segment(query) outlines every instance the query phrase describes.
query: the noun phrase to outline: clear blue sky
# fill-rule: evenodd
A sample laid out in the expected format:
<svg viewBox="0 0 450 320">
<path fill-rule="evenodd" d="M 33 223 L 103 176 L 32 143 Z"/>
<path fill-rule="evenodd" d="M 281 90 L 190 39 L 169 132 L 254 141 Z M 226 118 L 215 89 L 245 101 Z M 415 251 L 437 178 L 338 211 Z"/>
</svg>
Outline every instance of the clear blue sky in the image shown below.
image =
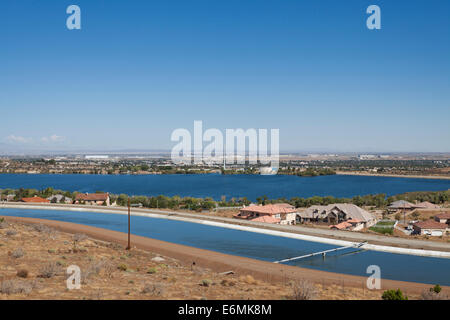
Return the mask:
<svg viewBox="0 0 450 320">
<path fill-rule="evenodd" d="M 35 146 L 43 149 L 118 148 L 171 149 L 170 133 L 177 128 L 193 129 L 193 120 L 203 120 L 205 128 L 279 128 L 281 151 L 323 150 L 336 151 L 450 151 L 450 1 L 408 1 L 350 0 L 346 1 L 204 0 L 117 1 L 83 0 L 1 0 L 0 5 L 0 118 L 0 146 L 25 148 Z M 66 29 L 66 8 L 73 3 L 81 7 L 82 30 Z M 380 5 L 382 29 L 371 31 L 366 28 L 366 8 L 372 4 Z"/>
</svg>

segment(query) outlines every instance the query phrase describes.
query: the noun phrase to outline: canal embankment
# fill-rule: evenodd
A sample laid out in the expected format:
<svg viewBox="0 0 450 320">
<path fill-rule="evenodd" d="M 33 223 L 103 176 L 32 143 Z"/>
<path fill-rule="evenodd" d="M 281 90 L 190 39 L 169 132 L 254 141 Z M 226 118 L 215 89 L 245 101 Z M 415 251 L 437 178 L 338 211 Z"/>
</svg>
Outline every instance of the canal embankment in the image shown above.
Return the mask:
<svg viewBox="0 0 450 320">
<path fill-rule="evenodd" d="M 363 246 L 364 249 L 391 253 L 444 258 L 450 258 L 450 243 L 439 242 L 415 239 L 399 238 L 356 232 L 310 228 L 302 226 L 273 225 L 256 222 L 239 220 L 223 217 L 217 217 L 209 215 L 164 210 L 133 208 L 132 215 L 137 216 L 183 221 L 219 227 L 251 232 L 261 233 L 276 236 L 302 240 L 329 244 L 339 246 L 347 246 L 367 241 L 368 243 Z M 117 214 L 127 214 L 127 208 L 121 207 L 106 207 L 79 205 L 51 204 L 35 204 L 13 203 L 9 202 L 0 204 L 0 208 L 9 208 L 43 210 L 60 210 L 82 212 L 93 212 Z"/>
</svg>

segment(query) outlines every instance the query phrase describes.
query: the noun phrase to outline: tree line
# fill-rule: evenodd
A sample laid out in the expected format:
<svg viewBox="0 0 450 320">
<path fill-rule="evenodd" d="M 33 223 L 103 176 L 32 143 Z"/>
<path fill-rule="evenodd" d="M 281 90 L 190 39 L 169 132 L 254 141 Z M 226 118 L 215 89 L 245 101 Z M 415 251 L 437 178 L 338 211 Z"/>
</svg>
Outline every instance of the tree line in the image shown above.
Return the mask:
<svg viewBox="0 0 450 320">
<path fill-rule="evenodd" d="M 314 205 L 328 205 L 334 203 L 352 203 L 358 206 L 369 206 L 377 208 L 385 208 L 391 203 L 398 200 L 405 200 L 411 202 L 420 202 L 427 201 L 436 204 L 442 204 L 448 202 L 450 198 L 450 190 L 444 191 L 435 191 L 409 192 L 387 197 L 386 194 L 372 194 L 360 196 L 355 196 L 351 198 L 342 198 L 330 196 L 315 196 L 306 198 L 300 197 L 270 199 L 266 196 L 261 196 L 256 199 L 256 204 L 263 204 L 288 203 L 298 208 L 303 207 L 308 207 Z M 223 196 L 220 201 L 209 197 L 201 198 L 157 195 L 159 196 L 131 196 L 130 201 L 132 205 L 137 205 L 148 208 L 184 209 L 198 211 L 207 210 L 211 210 L 217 207 L 238 207 L 250 205 L 253 202 L 245 197 L 227 199 Z M 47 188 L 42 190 L 21 188 L 19 189 L 4 189 L 0 191 L 3 200 L 6 195 L 14 194 L 14 201 L 18 201 L 23 198 L 37 196 L 44 198 L 48 198 L 54 195 L 60 194 L 67 198 L 74 199 L 79 192 L 64 191 L 51 188 Z M 126 206 L 128 201 L 128 195 L 124 194 L 116 195 L 110 193 L 110 203 L 116 202 L 120 206 Z"/>
</svg>

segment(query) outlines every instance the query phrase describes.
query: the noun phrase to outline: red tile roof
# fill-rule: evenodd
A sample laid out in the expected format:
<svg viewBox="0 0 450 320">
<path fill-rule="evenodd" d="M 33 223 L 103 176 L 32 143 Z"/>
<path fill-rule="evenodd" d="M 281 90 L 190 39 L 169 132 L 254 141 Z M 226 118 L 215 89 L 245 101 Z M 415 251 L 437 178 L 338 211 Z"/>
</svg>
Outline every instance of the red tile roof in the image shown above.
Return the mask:
<svg viewBox="0 0 450 320">
<path fill-rule="evenodd" d="M 415 226 L 422 229 L 445 229 L 449 226 L 446 224 L 440 223 L 434 220 L 433 220 L 429 219 L 431 220 L 422 221 L 414 224 L 413 226 Z"/>
<path fill-rule="evenodd" d="M 81 194 L 77 194 L 75 200 L 94 201 L 106 201 L 109 196 L 109 194 L 107 193 L 90 193 L 92 194 L 85 193 L 87 194 L 79 193 Z"/>
<path fill-rule="evenodd" d="M 335 228 L 341 230 L 346 229 L 352 226 L 353 225 L 347 222 L 342 222 L 336 225 L 330 225 L 329 228 Z"/>
<path fill-rule="evenodd" d="M 50 201 L 46 199 L 40 197 L 34 196 L 36 197 L 26 198 L 22 198 L 21 201 L 31 203 L 49 203 Z"/>
<path fill-rule="evenodd" d="M 252 221 L 258 222 L 273 223 L 279 223 L 280 221 L 280 219 L 275 218 L 270 215 L 265 215 L 249 220 Z"/>
<path fill-rule="evenodd" d="M 438 214 L 434 217 L 437 217 L 439 219 L 450 219 L 450 212 L 447 212 L 445 213 Z"/>
<path fill-rule="evenodd" d="M 438 205 L 431 203 L 427 201 L 425 201 L 420 203 L 419 203 L 415 205 L 416 207 L 417 208 L 421 208 L 432 209 L 441 208 Z"/>
<path fill-rule="evenodd" d="M 287 204 L 271 204 L 267 205 L 254 205 L 247 207 L 242 208 L 240 211 L 243 212 L 253 212 L 266 215 L 273 215 L 285 213 L 292 213 L 296 212 L 295 208 Z"/>
</svg>

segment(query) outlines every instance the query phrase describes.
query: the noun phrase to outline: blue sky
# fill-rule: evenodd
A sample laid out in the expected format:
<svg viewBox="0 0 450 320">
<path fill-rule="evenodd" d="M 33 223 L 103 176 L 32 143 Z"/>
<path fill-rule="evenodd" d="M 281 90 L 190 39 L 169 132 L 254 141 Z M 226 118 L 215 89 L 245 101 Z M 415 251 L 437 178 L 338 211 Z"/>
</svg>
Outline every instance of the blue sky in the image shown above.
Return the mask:
<svg viewBox="0 0 450 320">
<path fill-rule="evenodd" d="M 175 144 L 169 140 L 171 132 L 178 127 L 193 130 L 193 120 L 203 120 L 204 128 L 280 128 L 280 151 L 427 151 L 450 152 L 450 1 L 376 1 L 352 0 L 344 1 L 182 0 L 152 1 L 48 0 L 44 1 L 6 0 L 0 2 L 0 32 L 2 48 L 0 52 L 0 146 L 11 148 L 68 149 L 169 149 Z M 365 9 L 373 3 L 381 7 L 381 30 L 367 30 Z M 72 4 L 80 5 L 82 30 L 66 29 L 66 8 Z"/>
</svg>

